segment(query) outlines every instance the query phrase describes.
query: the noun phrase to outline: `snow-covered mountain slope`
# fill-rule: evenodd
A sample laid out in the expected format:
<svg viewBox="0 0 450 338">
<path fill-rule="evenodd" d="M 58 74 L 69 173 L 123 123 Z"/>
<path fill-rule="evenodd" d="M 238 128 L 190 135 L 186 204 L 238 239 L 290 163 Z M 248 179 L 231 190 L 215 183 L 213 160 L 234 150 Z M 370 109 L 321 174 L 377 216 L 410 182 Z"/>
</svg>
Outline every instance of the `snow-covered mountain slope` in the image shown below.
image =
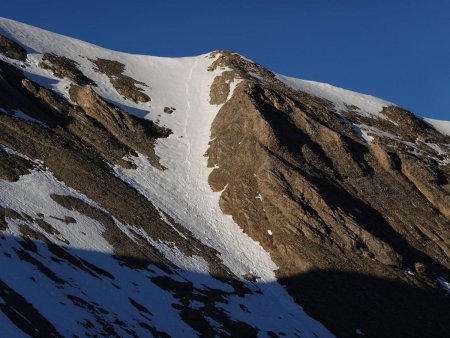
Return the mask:
<svg viewBox="0 0 450 338">
<path fill-rule="evenodd" d="M 332 102 L 338 112 L 349 110 L 349 107 L 354 106 L 360 108 L 363 115 L 383 118 L 381 112 L 383 108 L 393 105 L 393 103 L 368 95 L 361 94 L 327 84 L 318 82 L 298 79 L 278 74 L 277 78 L 293 88 L 324 99 Z"/>
<path fill-rule="evenodd" d="M 1 337 L 38 336 L 249 336 L 327 337 L 337 333 L 344 336 L 426 331 L 441 324 L 439 315 L 430 310 L 426 323 L 406 326 L 383 315 L 414 299 L 434 305 L 439 314 L 447 304 L 440 286 L 448 281 L 449 198 L 450 146 L 448 122 L 425 119 L 428 124 L 386 101 L 323 84 L 276 75 L 233 52 L 216 52 L 188 58 L 160 58 L 113 51 L 0 17 L 0 311 Z M 406 306 L 405 317 L 417 315 L 415 306 Z M 417 207 L 409 215 L 404 211 L 409 202 Z"/>
<path fill-rule="evenodd" d="M 95 82 L 95 91 L 105 99 L 140 117 L 155 121 L 173 131 L 170 136 L 157 142 L 155 151 L 166 170 L 156 169 L 142 153 L 134 158 L 135 169 L 128 169 L 114 164 L 114 173 L 146 197 L 159 211 L 162 219 L 179 224 L 190 231 L 193 236 L 218 252 L 217 256 L 226 267 L 251 290 L 249 295 L 241 297 L 232 293 L 233 288 L 211 277 L 208 262 L 198 255 L 186 255 L 171 243 L 148 238 L 148 242 L 163 253 L 166 258 L 175 265 L 179 282 L 191 281 L 194 293 L 215 289 L 228 295 L 214 305 L 233 321 L 241 321 L 254 328 L 264 336 L 270 331 L 292 336 L 302 331 L 302 336 L 330 336 L 329 332 L 320 324 L 306 315 L 276 280 L 274 272 L 277 268 L 266 251 L 239 228 L 230 217 L 223 214 L 219 207 L 219 193 L 212 192 L 208 184 L 209 169 L 204 154 L 208 147 L 211 123 L 221 105 L 209 105 L 209 85 L 223 70 L 209 72 L 208 68 L 215 59 L 209 55 L 178 59 L 143 56 L 115 52 L 9 20 L 0 19 L 0 34 L 16 41 L 28 50 L 26 61 L 13 60 L 1 54 L 1 59 L 22 69 L 28 78 L 58 93 L 70 101 L 69 86 L 74 82 L 65 77 L 60 79 L 54 76 L 51 70 L 40 68 L 44 53 L 53 53 L 75 61 L 82 73 Z M 75 196 L 91 206 L 100 208 L 96 202 L 70 188 L 56 178 L 43 164 L 15 182 L 0 181 L 1 190 L 0 203 L 1 207 L 49 224 L 57 235 L 43 235 L 50 241 L 62 246 L 75 257 L 82 259 L 108 272 L 106 278 L 69 264 L 62 264 L 60 259 L 52 261 L 52 254 L 39 241 L 29 245 L 37 247 L 28 260 L 19 255 L 21 244 L 20 222 L 6 215 L 7 226 L 2 242 L 2 271 L 0 279 L 20 294 L 63 336 L 78 335 L 105 330 L 104 323 L 120 336 L 136 334 L 141 337 L 149 334 L 147 325 L 156 330 L 173 336 L 193 336 L 204 333 L 186 324 L 175 306 L 178 298 L 149 280 L 165 274 L 151 265 L 143 272 L 121 266 L 113 258 L 114 249 L 102 236 L 102 224 L 78 212 L 65 209 L 52 199 L 51 195 Z M 99 58 L 121 62 L 125 67 L 124 74 L 144 84 L 138 86 L 151 98 L 151 102 L 134 102 L 118 93 L 108 76 L 97 71 L 91 61 Z M 2 327 L 8 328 L 0 335 L 17 337 L 22 334 L 11 316 L 3 314 Z M 228 331 L 205 312 L 205 317 L 215 333 Z M 191 300 L 187 307 L 197 310 L 209 306 L 200 300 Z M 246 282 L 242 277 L 247 273 L 257 277 L 257 283 Z M 127 225 L 115 220 L 119 228 L 132 237 Z M 134 303 L 133 299 L 148 310 L 149 320 Z M 55 273 L 54 279 L 47 277 L 41 264 Z M 34 231 L 42 231 L 34 221 L 29 224 Z M 175 108 L 172 114 L 163 113 L 165 107 Z M 68 225 L 61 221 L 69 217 L 73 221 Z M 64 281 L 60 287 L 55 279 Z M 33 265 L 34 259 L 41 262 Z"/>
</svg>

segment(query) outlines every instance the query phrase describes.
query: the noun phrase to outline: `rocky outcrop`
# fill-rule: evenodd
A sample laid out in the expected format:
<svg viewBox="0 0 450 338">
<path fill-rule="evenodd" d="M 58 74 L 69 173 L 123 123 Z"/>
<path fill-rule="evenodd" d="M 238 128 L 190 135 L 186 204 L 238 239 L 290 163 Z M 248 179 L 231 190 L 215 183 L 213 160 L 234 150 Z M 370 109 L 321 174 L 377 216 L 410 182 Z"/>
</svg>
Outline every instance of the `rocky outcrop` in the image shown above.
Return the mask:
<svg viewBox="0 0 450 338">
<path fill-rule="evenodd" d="M 410 113 L 396 107 L 386 108 L 382 113 L 392 120 L 374 119 L 355 114 L 345 114 L 356 123 L 361 121 L 391 132 L 397 139 L 378 137 L 375 145 L 371 146 L 361 140 L 349 121 L 336 114 L 329 102 L 292 90 L 275 79 L 270 73 L 232 53 L 224 53 L 225 57 L 219 59 L 214 67 L 229 67 L 223 79 L 217 78 L 211 88 L 211 103 L 223 103 L 228 94 L 227 84 L 242 79 L 229 100 L 224 103 L 212 126 L 210 147 L 208 151 L 209 166 L 214 168 L 208 180 L 214 191 L 223 191 L 220 200 L 221 209 L 228 214 L 252 237 L 268 250 L 279 267 L 278 276 L 283 280 L 293 296 L 312 314 L 341 336 L 353 335 L 355 325 L 360 325 L 372 336 L 380 336 L 389 331 L 413 335 L 428 334 L 425 327 L 408 328 L 408 309 L 395 310 L 395 305 L 384 311 L 400 311 L 403 320 L 383 321 L 383 328 L 378 325 L 383 314 L 370 311 L 372 317 L 360 316 L 356 309 L 347 308 L 347 322 L 337 324 L 325 308 L 329 298 L 338 297 L 340 304 L 352 304 L 351 298 L 357 297 L 361 303 L 367 293 L 379 298 L 387 297 L 385 291 L 375 283 L 347 293 L 339 290 L 347 290 L 351 274 L 369 275 L 377 278 L 396 281 L 439 293 L 435 277 L 441 275 L 449 276 L 450 222 L 448 211 L 448 171 L 432 161 L 433 170 L 424 169 L 428 156 L 416 157 L 406 154 L 422 149 L 427 154 L 434 153 L 424 141 L 440 144 L 444 150 L 449 138 L 440 134 Z M 412 277 L 404 271 L 419 261 L 428 267 L 428 274 Z M 318 289 L 311 298 L 301 289 L 309 290 L 312 284 Z M 346 271 L 349 275 L 326 273 L 331 270 Z M 414 143 L 419 136 L 425 137 L 415 149 Z M 371 308 L 371 300 L 364 304 L 365 309 Z M 415 305 L 412 300 L 407 302 L 415 310 Z M 440 313 L 435 313 L 436 317 L 443 319 Z M 234 80 L 228 77 L 234 72 Z M 447 301 L 441 298 L 441 306 Z"/>
<path fill-rule="evenodd" d="M 176 109 L 173 107 L 164 107 L 163 112 L 167 114 L 172 114 Z"/>
<path fill-rule="evenodd" d="M 10 181 L 16 181 L 22 176 L 29 173 L 36 166 L 26 159 L 14 154 L 9 153 L 4 150 L 0 147 L 0 179 Z"/>
<path fill-rule="evenodd" d="M 450 184 L 448 177 L 438 170 L 419 161 L 415 157 L 402 154 L 400 157 L 402 172 L 417 188 L 431 204 L 445 216 L 450 220 L 450 194 L 449 190 Z M 449 250 L 446 254 L 450 254 Z"/>
<path fill-rule="evenodd" d="M 52 71 L 55 76 L 59 78 L 63 78 L 66 77 L 78 84 L 81 85 L 93 84 L 93 81 L 83 74 L 79 68 L 79 64 L 75 61 L 66 57 L 48 53 L 44 53 L 42 59 L 43 61 L 39 63 L 39 66 L 44 69 L 48 69 Z"/>
<path fill-rule="evenodd" d="M 119 94 L 126 98 L 135 102 L 147 102 L 151 101 L 150 97 L 148 96 L 140 86 L 146 87 L 148 86 L 144 83 L 136 80 L 124 74 L 125 69 L 125 65 L 117 61 L 98 58 L 90 61 L 97 67 L 95 70 L 108 76 L 112 84 Z"/>
<path fill-rule="evenodd" d="M 73 85 L 70 89 L 71 99 L 79 105 L 89 117 L 99 123 L 112 135 L 118 140 L 132 149 L 146 155 L 151 163 L 161 169 L 158 159 L 154 151 L 154 143 L 157 138 L 165 138 L 169 136 L 171 131 L 158 126 L 151 121 L 138 118 L 128 114 L 118 108 L 107 103 L 90 87 L 81 88 Z"/>
</svg>

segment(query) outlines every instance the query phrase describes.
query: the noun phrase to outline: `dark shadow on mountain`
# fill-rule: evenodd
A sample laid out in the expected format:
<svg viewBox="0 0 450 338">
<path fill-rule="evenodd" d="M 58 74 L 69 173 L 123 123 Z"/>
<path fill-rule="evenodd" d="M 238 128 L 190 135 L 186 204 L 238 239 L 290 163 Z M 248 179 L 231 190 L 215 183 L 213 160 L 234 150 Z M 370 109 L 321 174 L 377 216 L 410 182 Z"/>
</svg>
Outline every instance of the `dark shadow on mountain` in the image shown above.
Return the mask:
<svg viewBox="0 0 450 338">
<path fill-rule="evenodd" d="M 308 314 L 324 323 L 332 332 L 341 337 L 348 337 L 357 336 L 357 328 L 367 337 L 448 337 L 450 330 L 450 297 L 441 290 L 430 288 L 424 288 L 407 284 L 401 281 L 384 279 L 352 272 L 329 270 L 312 270 L 307 273 L 282 279 L 279 282 L 287 287 L 288 292 L 293 296 L 297 303 L 300 303 Z"/>
<path fill-rule="evenodd" d="M 3 234 L 0 238 L 0 307 L 0 325 L 7 327 L 12 324 L 31 337 L 63 337 L 64 324 L 41 312 L 41 307 L 58 308 L 64 302 L 68 311 L 85 311 L 86 317 L 76 323 L 85 335 L 105 335 L 110 337 L 139 336 L 143 331 L 154 337 L 169 337 L 154 321 L 155 314 L 166 306 L 172 309 L 172 313 L 204 337 L 223 336 L 244 337 L 269 336 L 273 337 L 292 336 L 278 327 L 272 331 L 263 331 L 247 317 L 252 313 L 257 313 L 260 307 L 267 307 L 274 324 L 279 319 L 280 309 L 272 304 L 254 300 L 247 304 L 244 300 L 246 296 L 257 296 L 264 289 L 270 288 L 273 283 L 255 283 L 239 280 L 220 280 L 207 275 L 170 266 L 163 270 L 152 262 L 130 257 L 115 257 L 109 254 L 53 245 L 35 240 Z M 440 290 L 409 285 L 403 282 L 385 279 L 349 272 L 331 271 L 314 271 L 280 280 L 294 298 L 311 317 L 321 322 L 335 334 L 341 337 L 358 336 L 357 329 L 367 337 L 446 337 L 450 329 L 448 317 L 450 308 L 450 298 Z M 292 316 L 290 325 L 296 325 L 300 328 L 293 336 L 302 337 L 301 329 L 311 330 Z M 52 292 L 43 305 L 35 306 L 39 302 L 34 295 L 48 292 Z M 231 314 L 225 309 L 229 304 L 231 296 L 239 309 Z M 124 309 L 127 305 L 129 309 L 124 318 Z M 312 334 L 322 335 L 312 328 Z M 1 323 L 6 318 L 10 323 Z M 168 322 L 172 322 L 173 318 L 167 318 Z"/>
<path fill-rule="evenodd" d="M 21 70 L 25 76 L 27 78 L 38 84 L 43 87 L 53 91 L 55 90 L 54 86 L 57 85 L 60 80 L 61 79 L 57 79 L 40 75 L 29 72 L 27 69 L 21 69 Z"/>
<path fill-rule="evenodd" d="M 117 107 L 124 111 L 129 113 L 130 114 L 142 119 L 145 119 L 147 115 L 151 114 L 150 108 L 147 108 L 150 110 L 146 110 L 138 108 L 123 104 L 113 100 L 109 100 L 104 98 L 105 100 L 106 101 L 112 105 Z"/>
<path fill-rule="evenodd" d="M 57 337 L 66 336 L 68 332 L 83 332 L 83 336 L 132 337 L 150 336 L 169 337 L 165 329 L 181 324 L 191 328 L 203 337 L 231 336 L 255 337 L 260 333 L 266 336 L 272 334 L 281 336 L 286 333 L 281 330 L 263 331 L 253 322 L 259 318 L 248 319 L 251 312 L 258 313 L 258 308 L 265 305 L 262 299 L 253 300 L 249 303 L 257 305 L 254 309 L 245 306 L 245 297 L 261 295 L 261 289 L 256 283 L 234 279 L 215 278 L 209 275 L 178 268 L 172 265 L 162 267 L 160 262 L 153 262 L 131 257 L 125 257 L 67 247 L 19 236 L 13 236 L 0 232 L 0 326 L 8 333 L 12 325 L 31 337 Z M 68 314 L 82 312 L 82 318 L 75 321 L 61 322 L 60 307 Z M 297 325 L 290 316 L 286 316 L 290 326 Z M 186 329 L 182 328 L 176 336 L 186 336 Z M 277 320 L 278 310 L 273 308 L 273 318 Z"/>
</svg>

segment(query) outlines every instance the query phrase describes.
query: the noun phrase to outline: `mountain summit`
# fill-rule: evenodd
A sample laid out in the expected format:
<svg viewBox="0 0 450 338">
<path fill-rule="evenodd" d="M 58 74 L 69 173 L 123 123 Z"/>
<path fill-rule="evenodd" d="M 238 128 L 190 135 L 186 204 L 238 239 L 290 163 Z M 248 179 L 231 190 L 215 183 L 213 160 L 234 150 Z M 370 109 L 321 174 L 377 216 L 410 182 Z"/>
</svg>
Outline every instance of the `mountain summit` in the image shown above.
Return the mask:
<svg viewBox="0 0 450 338">
<path fill-rule="evenodd" d="M 334 336 L 444 337 L 449 332 L 450 252 L 450 122 L 423 119 L 387 101 L 320 83 L 290 78 L 272 72 L 238 54 L 224 50 L 188 58 L 163 58 L 115 52 L 7 19 L 0 19 L 0 274 L 0 337 L 69 337 L 103 336 L 114 337 L 216 337 L 327 337 Z"/>
</svg>

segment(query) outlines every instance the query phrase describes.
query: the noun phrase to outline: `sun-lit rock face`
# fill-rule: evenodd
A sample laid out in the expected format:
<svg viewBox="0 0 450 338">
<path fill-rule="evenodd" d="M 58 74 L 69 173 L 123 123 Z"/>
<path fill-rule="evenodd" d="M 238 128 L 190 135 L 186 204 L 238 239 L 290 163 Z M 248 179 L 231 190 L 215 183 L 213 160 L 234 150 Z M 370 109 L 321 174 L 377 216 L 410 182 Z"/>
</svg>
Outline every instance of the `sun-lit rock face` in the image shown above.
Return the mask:
<svg viewBox="0 0 450 338">
<path fill-rule="evenodd" d="M 273 73 L 233 52 L 221 51 L 190 58 L 160 58 L 115 52 L 5 19 L 0 19 L 0 266 L 0 323 L 7 336 L 168 336 L 263 336 L 316 337 L 365 335 L 370 336 L 443 336 L 449 329 L 447 320 L 450 241 L 450 138 L 443 122 L 422 119 L 386 101 L 319 83 L 290 78 Z"/>
</svg>

